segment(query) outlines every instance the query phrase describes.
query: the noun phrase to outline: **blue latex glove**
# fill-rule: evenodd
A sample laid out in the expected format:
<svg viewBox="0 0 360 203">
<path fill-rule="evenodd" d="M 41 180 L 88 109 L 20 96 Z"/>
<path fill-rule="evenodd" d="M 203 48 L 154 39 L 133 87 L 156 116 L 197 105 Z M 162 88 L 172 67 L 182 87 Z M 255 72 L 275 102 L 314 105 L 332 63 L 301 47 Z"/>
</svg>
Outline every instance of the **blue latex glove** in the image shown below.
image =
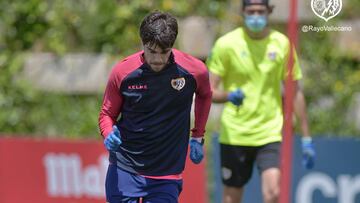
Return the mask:
<svg viewBox="0 0 360 203">
<path fill-rule="evenodd" d="M 112 130 L 109 134 L 106 138 L 105 137 L 104 144 L 107 150 L 112 151 L 116 151 L 122 142 L 121 139 L 120 131 L 118 129 L 116 125 L 113 126 L 113 132 Z"/>
<path fill-rule="evenodd" d="M 229 93 L 228 96 L 228 101 L 229 101 L 233 104 L 237 106 L 240 106 L 243 102 L 243 98 L 244 100 L 245 96 L 241 89 L 236 89 L 236 90 Z"/>
<path fill-rule="evenodd" d="M 303 138 L 302 139 L 302 143 L 303 161 L 303 166 L 307 169 L 311 169 L 314 167 L 315 161 L 315 151 L 313 143 L 311 138 L 307 137 Z"/>
<path fill-rule="evenodd" d="M 203 147 L 203 143 L 202 138 L 191 138 L 190 141 L 190 157 L 191 161 L 195 164 L 199 164 L 202 160 L 204 156 Z M 201 140 L 196 140 L 199 139 Z"/>
</svg>

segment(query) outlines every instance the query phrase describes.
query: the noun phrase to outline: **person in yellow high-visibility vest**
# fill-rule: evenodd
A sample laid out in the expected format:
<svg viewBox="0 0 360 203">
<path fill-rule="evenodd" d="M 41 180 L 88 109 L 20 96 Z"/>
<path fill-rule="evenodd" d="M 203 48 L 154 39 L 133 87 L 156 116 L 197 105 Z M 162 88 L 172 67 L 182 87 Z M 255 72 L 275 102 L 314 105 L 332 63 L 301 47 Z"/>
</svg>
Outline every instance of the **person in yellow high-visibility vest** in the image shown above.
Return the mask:
<svg viewBox="0 0 360 203">
<path fill-rule="evenodd" d="M 264 202 L 269 203 L 274 203 L 278 201 L 280 172 L 279 167 L 279 154 L 282 137 L 283 118 L 282 101 L 282 83 L 287 77 L 287 65 L 290 49 L 290 42 L 286 36 L 270 28 L 268 24 L 268 17 L 274 9 L 267 0 L 243 0 L 242 10 L 245 26 L 237 28 L 221 37 L 217 40 L 207 61 L 213 93 L 213 103 L 225 103 L 225 107 L 222 113 L 220 135 L 222 178 L 224 186 L 223 197 L 223 203 L 239 203 L 242 197 L 243 186 L 249 181 L 255 162 L 261 176 Z M 300 119 L 303 135 L 302 143 L 304 155 L 304 167 L 313 168 L 315 153 L 308 127 L 304 95 L 297 82 L 302 76 L 295 51 L 294 54 L 293 78 L 296 86 L 295 109 Z"/>
</svg>

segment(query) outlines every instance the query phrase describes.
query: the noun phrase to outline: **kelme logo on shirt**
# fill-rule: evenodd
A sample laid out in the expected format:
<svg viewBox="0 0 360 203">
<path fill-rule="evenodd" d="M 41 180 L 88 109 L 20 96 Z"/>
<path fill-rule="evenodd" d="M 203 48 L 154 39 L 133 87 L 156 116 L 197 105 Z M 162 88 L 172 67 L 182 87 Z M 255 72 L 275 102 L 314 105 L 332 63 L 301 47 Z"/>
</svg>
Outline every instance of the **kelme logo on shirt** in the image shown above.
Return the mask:
<svg viewBox="0 0 360 203">
<path fill-rule="evenodd" d="M 137 90 L 148 89 L 147 85 L 128 85 L 128 89 L 131 90 Z"/>
<path fill-rule="evenodd" d="M 171 86 L 176 90 L 180 91 L 185 85 L 185 80 L 182 76 L 181 78 L 172 79 L 171 82 Z"/>
</svg>

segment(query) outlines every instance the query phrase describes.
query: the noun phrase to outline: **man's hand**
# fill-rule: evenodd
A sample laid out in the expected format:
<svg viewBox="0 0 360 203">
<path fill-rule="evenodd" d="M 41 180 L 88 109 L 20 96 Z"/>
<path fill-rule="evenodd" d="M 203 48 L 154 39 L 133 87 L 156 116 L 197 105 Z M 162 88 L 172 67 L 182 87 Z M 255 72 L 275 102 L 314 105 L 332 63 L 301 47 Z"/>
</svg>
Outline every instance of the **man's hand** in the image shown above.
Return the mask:
<svg viewBox="0 0 360 203">
<path fill-rule="evenodd" d="M 243 98 L 244 100 L 245 96 L 241 89 L 236 89 L 236 90 L 229 93 L 228 96 L 228 101 L 229 101 L 233 104 L 237 106 L 240 106 L 243 102 Z"/>
<path fill-rule="evenodd" d="M 311 169 L 314 167 L 315 161 L 315 150 L 312 141 L 311 137 L 303 137 L 302 139 L 302 143 L 303 161 L 303 166 L 307 169 Z"/>
<path fill-rule="evenodd" d="M 190 157 L 191 161 L 195 164 L 199 164 L 202 160 L 204 156 L 203 149 L 203 142 L 202 138 L 191 138 L 190 141 Z"/>
<path fill-rule="evenodd" d="M 104 143 L 104 144 L 108 151 L 116 151 L 122 142 L 121 139 L 120 131 L 118 129 L 116 125 L 113 126 L 113 131 L 109 133 L 109 135 L 105 138 Z"/>
</svg>

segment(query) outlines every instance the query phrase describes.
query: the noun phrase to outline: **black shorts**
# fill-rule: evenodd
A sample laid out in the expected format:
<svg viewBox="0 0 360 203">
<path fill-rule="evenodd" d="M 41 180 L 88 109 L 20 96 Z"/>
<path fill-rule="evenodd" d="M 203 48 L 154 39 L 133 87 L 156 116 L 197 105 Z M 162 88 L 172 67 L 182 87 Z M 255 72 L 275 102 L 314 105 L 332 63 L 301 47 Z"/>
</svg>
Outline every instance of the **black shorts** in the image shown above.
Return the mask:
<svg viewBox="0 0 360 203">
<path fill-rule="evenodd" d="M 260 174 L 265 170 L 271 168 L 279 168 L 280 141 L 275 143 L 271 143 L 261 146 L 252 147 L 246 146 L 237 146 L 221 144 L 220 146 L 221 154 L 221 162 L 222 178 L 223 182 L 226 186 L 235 187 L 242 187 L 248 182 L 251 177 L 255 161 Z"/>
</svg>

